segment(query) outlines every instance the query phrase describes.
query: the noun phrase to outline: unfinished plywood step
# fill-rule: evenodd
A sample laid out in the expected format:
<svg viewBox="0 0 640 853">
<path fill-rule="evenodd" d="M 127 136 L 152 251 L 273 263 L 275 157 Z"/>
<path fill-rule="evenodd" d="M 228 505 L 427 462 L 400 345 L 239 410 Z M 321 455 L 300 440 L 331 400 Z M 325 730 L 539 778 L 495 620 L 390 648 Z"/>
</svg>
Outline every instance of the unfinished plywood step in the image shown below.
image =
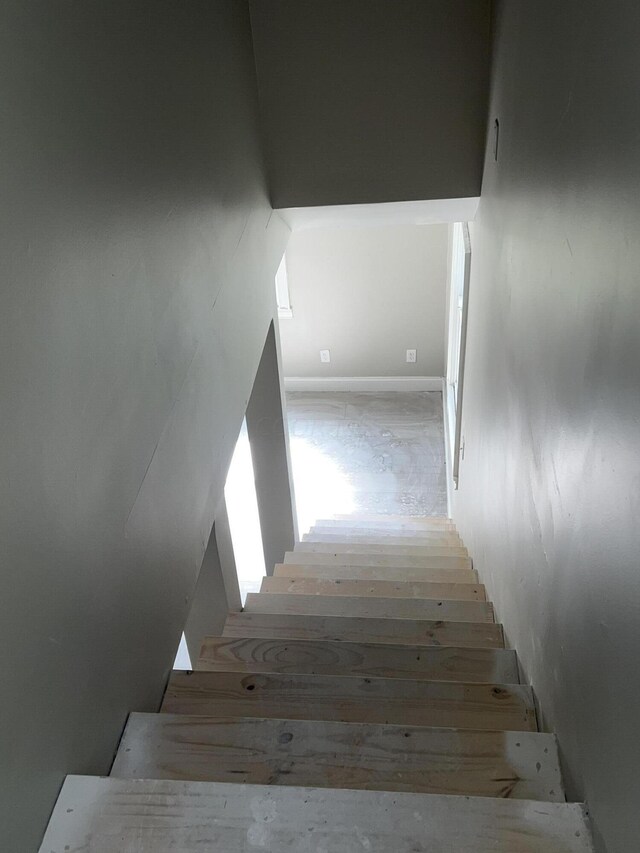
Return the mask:
<svg viewBox="0 0 640 853">
<path fill-rule="evenodd" d="M 318 520 L 309 529 L 313 530 L 340 533 L 344 532 L 363 533 L 375 532 L 377 534 L 385 534 L 396 535 L 400 534 L 415 535 L 428 535 L 432 534 L 439 535 L 457 534 L 457 529 L 451 524 L 445 525 L 441 524 L 428 526 L 418 524 L 365 522 L 354 522 L 330 520 Z"/>
<path fill-rule="evenodd" d="M 445 853 L 594 853 L 584 808 L 578 804 L 539 802 L 513 799 L 344 790 L 162 780 L 140 780 L 67 776 L 39 853 L 91 850 L 97 853 L 168 853 L 174 851 L 181 853 L 245 853 L 253 848 L 280 853 L 307 853 L 321 850 L 341 853 L 368 850 L 377 853 L 415 853 L 419 851 Z"/>
<path fill-rule="evenodd" d="M 391 580 L 378 581 L 356 580 L 345 580 L 315 577 L 309 578 L 263 577 L 260 592 L 275 593 L 284 593 L 298 595 L 322 595 L 397 598 L 438 599 L 480 601 L 486 601 L 486 590 L 482 584 L 471 584 L 395 581 Z"/>
<path fill-rule="evenodd" d="M 445 545 L 462 546 L 463 542 L 457 533 L 404 531 L 386 531 L 371 529 L 359 529 L 338 530 L 330 528 L 313 527 L 302 537 L 303 541 L 341 541 L 368 542 L 394 544 L 409 544 L 429 546 Z"/>
<path fill-rule="evenodd" d="M 110 775 L 125 778 L 153 778 L 221 782 L 453 794 L 563 802 L 564 795 L 554 735 L 524 732 L 488 732 L 352 723 L 271 719 L 247 719 L 159 714 L 131 714 Z"/>
<path fill-rule="evenodd" d="M 415 536 L 419 537 L 444 536 L 459 538 L 458 531 L 453 527 L 411 527 L 392 525 L 378 525 L 372 526 L 332 522 L 319 521 L 309 528 L 309 533 L 339 533 L 345 536 L 393 536 L 410 537 Z"/>
<path fill-rule="evenodd" d="M 460 541 L 460 537 L 457 531 L 446 528 L 428 529 L 424 528 L 420 530 L 413 529 L 370 527 L 350 527 L 346 525 L 338 527 L 316 523 L 309 528 L 307 535 L 315 533 L 319 534 L 343 536 L 350 535 L 363 537 L 371 535 L 382 538 L 390 537 L 404 539 L 423 538 L 428 540 L 442 538 L 454 541 Z"/>
<path fill-rule="evenodd" d="M 256 613 L 305 614 L 347 616 L 374 618 L 391 618 L 481 622 L 494 622 L 493 606 L 490 602 L 445 600 L 439 599 L 413 599 L 352 596 L 292 595 L 285 593 L 262 593 L 248 593 L 244 607 L 245 612 Z"/>
<path fill-rule="evenodd" d="M 444 555 L 454 557 L 468 557 L 467 550 L 445 542 L 440 543 L 418 545 L 378 543 L 330 541 L 326 542 L 310 542 L 304 541 L 297 543 L 294 547 L 295 552 L 337 553 L 370 554 L 377 554 L 410 557 L 431 557 Z"/>
<path fill-rule="evenodd" d="M 277 564 L 274 569 L 274 577 L 303 578 L 315 578 L 337 580 L 356 580 L 448 583 L 467 583 L 475 585 L 479 582 L 477 571 L 465 568 L 435 567 L 415 567 L 368 565 L 357 562 L 353 563 L 349 560 L 344 563 L 326 561 L 322 562 L 312 560 L 308 562 Z M 333 555 L 312 555 L 324 557 Z"/>
<path fill-rule="evenodd" d="M 457 555 L 451 555 L 444 550 L 442 554 L 420 555 L 406 555 L 390 554 L 382 552 L 367 552 L 361 553 L 357 551 L 343 552 L 332 547 L 329 551 L 323 550 L 317 551 L 303 548 L 299 550 L 285 553 L 284 562 L 300 565 L 343 565 L 382 566 L 388 568 L 414 568 L 418 569 L 435 568 L 458 569 L 472 569 L 471 558 Z"/>
<path fill-rule="evenodd" d="M 531 688 L 525 685 L 505 685 L 404 680 L 396 679 L 282 674 L 173 671 L 162 704 L 162 711 L 168 713 L 230 717 L 234 716 L 378 723 L 401 725 L 436 726 L 498 731 L 537 731 L 536 716 Z"/>
<path fill-rule="evenodd" d="M 242 612 L 228 614 L 223 631 L 223 636 L 303 639 L 314 640 L 342 640 L 356 642 L 427 646 L 447 646 L 497 648 L 505 647 L 501 625 L 488 623 L 456 622 L 398 619 L 384 619 L 332 616 L 261 614 Z"/>
<path fill-rule="evenodd" d="M 420 516 L 366 513 L 358 513 L 354 514 L 335 514 L 329 518 L 316 520 L 315 524 L 330 524 L 362 526 L 396 526 L 409 527 L 413 526 L 430 528 L 437 527 L 455 527 L 455 522 L 450 517 L 436 516 Z"/>
<path fill-rule="evenodd" d="M 201 671 L 272 672 L 299 674 L 340 675 L 414 679 L 440 681 L 519 683 L 519 674 L 516 654 L 514 650 L 479 648 L 403 646 L 341 641 L 213 637 L 205 637 L 197 667 Z"/>
<path fill-rule="evenodd" d="M 317 533 L 310 533 L 304 535 L 299 543 L 295 546 L 294 551 L 302 545 L 307 546 L 323 544 L 334 545 L 337 551 L 344 547 L 363 545 L 368 546 L 383 546 L 382 551 L 402 551 L 405 547 L 418 548 L 422 549 L 422 553 L 430 554 L 443 552 L 457 555 L 468 556 L 468 551 L 461 540 L 441 537 L 430 539 L 422 537 L 406 537 L 365 535 L 367 536 Z"/>
<path fill-rule="evenodd" d="M 413 528 L 422 529 L 455 529 L 455 524 L 452 519 L 440 517 L 406 516 L 373 515 L 368 517 L 364 516 L 346 516 L 315 519 L 314 524 L 319 526 L 342 527 L 349 527 L 393 529 L 409 529 Z"/>
</svg>

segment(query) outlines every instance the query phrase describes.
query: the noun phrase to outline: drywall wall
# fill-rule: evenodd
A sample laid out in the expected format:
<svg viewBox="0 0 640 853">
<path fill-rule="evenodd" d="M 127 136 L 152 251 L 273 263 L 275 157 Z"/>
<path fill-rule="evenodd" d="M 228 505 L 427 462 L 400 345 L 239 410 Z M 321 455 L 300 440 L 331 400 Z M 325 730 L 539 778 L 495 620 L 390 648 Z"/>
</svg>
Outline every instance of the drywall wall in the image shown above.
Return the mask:
<svg viewBox="0 0 640 853">
<path fill-rule="evenodd" d="M 292 550 L 298 538 L 292 471 L 289 456 L 289 438 L 284 411 L 285 400 L 279 361 L 278 323 L 274 319 L 269 330 L 246 411 L 246 423 L 251 452 L 266 573 L 272 575 L 276 564 L 282 563 L 286 552 Z"/>
<path fill-rule="evenodd" d="M 315 229 L 293 232 L 287 248 L 286 260 L 293 319 L 280 321 L 284 376 L 442 376 L 444 371 L 444 327 L 448 232 L 446 224 L 417 226 L 405 225 L 384 227 Z M 406 364 L 406 349 L 417 349 L 417 363 Z M 331 364 L 320 363 L 320 349 L 330 349 Z"/>
<path fill-rule="evenodd" d="M 482 198 L 472 234 L 471 282 L 463 426 L 466 445 L 454 515 L 478 568 L 540 699 L 546 725 L 558 732 L 570 797 L 587 799 L 600 849 L 615 853 L 637 850 L 640 833 L 640 739 L 638 735 L 640 631 L 639 509 L 640 499 L 640 191 L 640 114 L 638 110 L 640 7 L 635 3 L 528 2 L 502 3 L 496 21 L 496 43 L 490 118 L 500 120 L 499 158 L 495 164 L 489 139 Z"/>
<path fill-rule="evenodd" d="M 176 648 L 274 308 L 273 278 L 289 232 L 268 204 L 258 139 L 258 107 L 247 4 L 225 0 L 172 3 L 142 0 L 27 3 L 7 0 L 0 11 L 0 88 L 3 111 L 0 152 L 1 228 L 0 392 L 2 403 L 0 458 L 0 643 L 4 662 L 0 746 L 0 847 L 12 853 L 34 853 L 65 773 L 106 773 L 128 711 L 156 709 Z"/>
<path fill-rule="evenodd" d="M 217 538 L 218 526 L 216 513 L 216 518 L 197 578 L 197 582 L 192 594 L 190 610 L 184 628 L 184 634 L 192 669 L 196 667 L 203 641 L 206 636 L 217 636 L 222 633 L 227 616 L 231 608 L 225 585 L 224 569 L 219 551 Z M 175 668 L 182 668 L 177 660 Z"/>
<path fill-rule="evenodd" d="M 453 198 L 478 195 L 481 183 L 489 65 L 489 0 L 251 0 L 251 15 L 271 196 L 274 207 L 285 207 Z"/>
</svg>

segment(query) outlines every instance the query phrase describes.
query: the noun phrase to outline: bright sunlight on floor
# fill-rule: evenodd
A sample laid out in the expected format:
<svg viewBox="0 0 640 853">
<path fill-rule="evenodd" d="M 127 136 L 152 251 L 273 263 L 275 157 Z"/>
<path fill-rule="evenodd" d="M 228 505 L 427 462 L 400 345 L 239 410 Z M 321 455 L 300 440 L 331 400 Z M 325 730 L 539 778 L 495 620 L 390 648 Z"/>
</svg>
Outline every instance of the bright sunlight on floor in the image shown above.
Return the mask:
<svg viewBox="0 0 640 853">
<path fill-rule="evenodd" d="M 409 515 L 447 515 L 442 395 L 438 392 L 328 393 L 295 392 L 286 395 L 294 484 L 300 533 L 304 534 L 318 518 L 355 512 Z"/>
</svg>

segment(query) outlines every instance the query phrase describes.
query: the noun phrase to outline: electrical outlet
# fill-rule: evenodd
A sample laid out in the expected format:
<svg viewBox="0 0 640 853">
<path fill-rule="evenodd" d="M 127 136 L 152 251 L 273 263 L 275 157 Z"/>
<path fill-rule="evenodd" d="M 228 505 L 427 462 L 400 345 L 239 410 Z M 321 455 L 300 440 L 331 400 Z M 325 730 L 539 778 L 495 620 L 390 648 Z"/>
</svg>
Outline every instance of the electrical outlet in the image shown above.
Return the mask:
<svg viewBox="0 0 640 853">
<path fill-rule="evenodd" d="M 330 352 L 330 350 L 320 350 L 320 361 L 323 363 L 330 363 L 331 359 Z"/>
<path fill-rule="evenodd" d="M 407 349 L 406 352 L 406 363 L 417 363 L 417 349 Z"/>
</svg>

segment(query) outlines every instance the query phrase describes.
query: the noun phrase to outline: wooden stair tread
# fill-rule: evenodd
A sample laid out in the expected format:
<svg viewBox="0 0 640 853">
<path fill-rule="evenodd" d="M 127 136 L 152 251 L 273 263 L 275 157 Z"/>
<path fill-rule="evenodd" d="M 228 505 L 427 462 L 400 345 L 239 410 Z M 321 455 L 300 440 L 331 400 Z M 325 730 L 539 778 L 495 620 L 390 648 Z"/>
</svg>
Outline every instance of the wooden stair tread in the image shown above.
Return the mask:
<svg viewBox="0 0 640 853">
<path fill-rule="evenodd" d="M 343 641 L 214 637 L 205 637 L 197 666 L 198 670 L 249 672 L 272 672 L 335 675 L 355 675 L 376 677 L 475 682 L 520 683 L 516 653 L 512 650 L 501 649 L 390 645 Z"/>
<path fill-rule="evenodd" d="M 428 541 L 421 538 L 409 538 L 401 539 L 397 537 L 388 538 L 369 536 L 364 537 L 321 534 L 307 534 L 294 546 L 294 550 L 311 550 L 311 546 L 324 545 L 331 545 L 337 551 L 365 546 L 369 549 L 368 553 L 404 552 L 406 548 L 417 549 L 428 556 L 444 555 L 469 557 L 468 551 L 461 541 L 444 541 L 440 539 Z"/>
<path fill-rule="evenodd" d="M 363 513 L 355 513 L 353 514 L 336 514 L 328 518 L 316 519 L 315 524 L 322 524 L 329 523 L 382 526 L 387 525 L 414 525 L 430 527 L 435 526 L 455 526 L 455 522 L 450 517 L 442 516 L 424 516 L 389 514 Z"/>
<path fill-rule="evenodd" d="M 461 569 L 472 570 L 471 558 L 457 555 L 441 554 L 425 556 L 372 553 L 343 552 L 333 549 L 329 551 L 313 551 L 303 550 L 285 553 L 283 564 L 289 563 L 299 565 L 355 565 L 403 569 L 409 568 L 418 569 L 438 568 L 443 569 Z"/>
<path fill-rule="evenodd" d="M 305 535 L 310 536 L 315 534 L 322 535 L 334 535 L 345 536 L 350 535 L 363 537 L 371 535 L 383 539 L 388 537 L 404 539 L 421 538 L 428 540 L 442 538 L 448 541 L 461 541 L 460 533 L 449 528 L 433 528 L 411 529 L 392 527 L 350 527 L 346 526 L 338 527 L 316 523 L 307 530 Z"/>
<path fill-rule="evenodd" d="M 40 850 L 45 853 L 90 849 L 102 853 L 121 853 L 124 849 L 144 853 L 223 851 L 227 853 L 244 853 L 252 847 L 283 853 L 302 853 L 311 849 L 309 839 L 313 836 L 313 849 L 344 853 L 365 849 L 381 853 L 414 853 L 418 850 L 451 851 L 458 853 L 594 853 L 584 807 L 578 804 L 538 802 L 525 800 L 233 784 L 186 782 L 167 780 L 130 780 L 69 775 L 64 784 Z"/>
<path fill-rule="evenodd" d="M 390 536 L 397 537 L 421 537 L 444 536 L 460 539 L 459 534 L 455 528 L 442 526 L 436 527 L 425 527 L 390 525 L 385 526 L 371 525 L 352 525 L 318 521 L 308 529 L 308 534 L 319 533 L 362 536 L 371 535 L 382 537 Z"/>
<path fill-rule="evenodd" d="M 273 569 L 273 578 L 311 578 L 324 580 L 398 581 L 402 583 L 449 583 L 478 585 L 478 573 L 473 569 L 414 568 L 410 566 L 406 568 L 395 568 L 391 566 L 346 566 L 317 563 L 280 563 Z"/>
<path fill-rule="evenodd" d="M 341 640 L 375 643 L 498 648 L 504 648 L 504 640 L 501 625 L 493 623 L 456 622 L 398 619 L 381 619 L 333 616 L 259 614 L 242 612 L 228 614 L 223 631 L 223 637 L 270 637 L 308 639 Z"/>
<path fill-rule="evenodd" d="M 379 531 L 364 531 L 360 532 L 327 530 L 327 528 L 311 528 L 309 532 L 302 536 L 301 541 L 306 542 L 338 542 L 358 544 L 372 544 L 410 546 L 464 548 L 464 544 L 458 535 L 450 533 L 445 535 L 430 534 L 419 534 L 415 531 L 405 532 L 386 533 Z"/>
<path fill-rule="evenodd" d="M 131 714 L 110 775 L 125 778 L 149 778 L 398 791 L 565 801 L 554 735 L 524 732 L 489 732 L 353 723 L 254 718 L 224 718 L 162 714 Z"/>
<path fill-rule="evenodd" d="M 303 614 L 348 616 L 374 618 L 392 618 L 482 622 L 494 622 L 493 606 L 490 602 L 470 601 L 453 601 L 433 599 L 373 598 L 364 598 L 356 596 L 332 596 L 261 592 L 248 594 L 244 606 L 245 612 L 260 613 Z"/>
<path fill-rule="evenodd" d="M 403 598 L 436 599 L 482 601 L 486 601 L 486 590 L 482 584 L 405 581 L 386 580 L 382 581 L 358 580 L 343 580 L 330 578 L 308 577 L 297 578 L 271 576 L 263 578 L 260 592 L 314 595 L 357 596 L 364 598 L 377 597 L 390 598 L 394 597 Z"/>
<path fill-rule="evenodd" d="M 170 678 L 161 709 L 163 713 L 219 716 L 235 716 L 379 723 L 401 725 L 434 726 L 500 731 L 537 731 L 537 723 L 532 691 L 528 686 L 390 679 L 353 676 L 337 676 L 231 672 L 174 671 Z"/>
<path fill-rule="evenodd" d="M 433 557 L 462 558 L 469 559 L 466 549 L 447 543 L 434 543 L 430 545 L 416 544 L 416 545 L 385 543 L 349 542 L 338 541 L 319 541 L 321 542 L 304 541 L 296 543 L 293 553 L 307 552 L 316 553 L 389 555 L 403 557 L 424 557 L 428 559 Z"/>
</svg>

